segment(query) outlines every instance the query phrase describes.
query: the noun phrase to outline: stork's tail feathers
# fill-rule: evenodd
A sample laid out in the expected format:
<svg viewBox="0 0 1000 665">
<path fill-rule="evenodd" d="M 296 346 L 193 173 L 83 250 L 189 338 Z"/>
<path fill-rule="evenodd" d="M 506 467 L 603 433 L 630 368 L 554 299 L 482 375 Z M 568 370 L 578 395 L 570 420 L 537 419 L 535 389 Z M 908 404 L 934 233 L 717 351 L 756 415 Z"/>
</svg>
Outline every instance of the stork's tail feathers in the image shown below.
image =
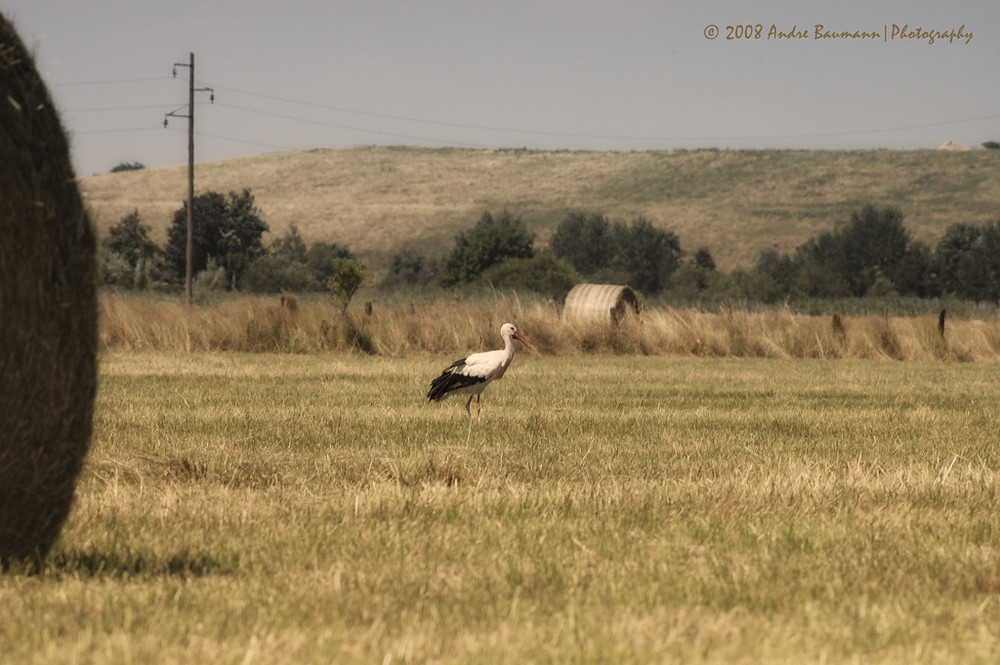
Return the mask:
<svg viewBox="0 0 1000 665">
<path fill-rule="evenodd" d="M 427 396 L 430 401 L 439 401 L 448 395 L 450 388 L 451 380 L 454 376 L 450 370 L 447 370 L 438 377 L 432 380 L 430 389 Z"/>
<path fill-rule="evenodd" d="M 464 375 L 461 371 L 465 365 L 464 359 L 455 362 L 450 367 L 443 371 L 441 375 L 432 380 L 430 389 L 427 396 L 430 401 L 439 401 L 447 397 L 457 390 L 480 383 L 484 380 L 480 377 Z"/>
</svg>

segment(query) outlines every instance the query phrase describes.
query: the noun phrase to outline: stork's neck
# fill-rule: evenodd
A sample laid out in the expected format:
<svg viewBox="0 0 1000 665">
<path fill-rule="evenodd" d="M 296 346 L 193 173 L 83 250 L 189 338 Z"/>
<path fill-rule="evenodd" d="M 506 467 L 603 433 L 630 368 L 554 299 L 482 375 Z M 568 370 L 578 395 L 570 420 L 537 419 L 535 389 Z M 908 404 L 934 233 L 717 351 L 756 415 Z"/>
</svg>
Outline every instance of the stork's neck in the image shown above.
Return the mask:
<svg viewBox="0 0 1000 665">
<path fill-rule="evenodd" d="M 515 346 L 513 336 L 509 334 L 503 336 L 504 344 L 504 350 L 503 348 L 505 365 L 509 365 L 515 353 Z"/>
</svg>

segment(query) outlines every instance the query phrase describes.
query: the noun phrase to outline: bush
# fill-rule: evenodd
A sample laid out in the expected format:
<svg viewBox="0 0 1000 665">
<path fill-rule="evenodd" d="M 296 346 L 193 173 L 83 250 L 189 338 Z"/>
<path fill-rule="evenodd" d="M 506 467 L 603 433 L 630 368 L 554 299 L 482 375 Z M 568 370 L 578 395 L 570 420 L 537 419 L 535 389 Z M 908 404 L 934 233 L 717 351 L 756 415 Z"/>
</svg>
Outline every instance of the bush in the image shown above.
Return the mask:
<svg viewBox="0 0 1000 665">
<path fill-rule="evenodd" d="M 389 290 L 404 287 L 425 286 L 431 283 L 436 276 L 436 270 L 433 264 L 428 265 L 424 257 L 411 250 L 405 250 L 393 256 L 389 271 L 380 284 L 380 289 Z"/>
<path fill-rule="evenodd" d="M 532 258 L 518 258 L 508 259 L 487 269 L 481 276 L 481 281 L 487 282 L 497 288 L 507 290 L 528 291 L 540 294 L 559 301 L 563 301 L 571 288 L 580 281 L 580 276 L 572 266 L 549 253 L 543 253 Z"/>
<path fill-rule="evenodd" d="M 363 282 L 367 266 L 364 262 L 359 264 L 350 259 L 335 259 L 333 263 L 333 275 L 327 283 L 332 296 L 342 304 L 342 309 L 345 313 L 350 301 Z"/>
<path fill-rule="evenodd" d="M 134 268 L 140 260 L 155 258 L 160 250 L 150 237 L 151 226 L 142 223 L 140 214 L 136 211 L 123 218 L 120 222 L 109 229 L 109 234 L 101 243 L 101 247 L 122 257 Z"/>
<path fill-rule="evenodd" d="M 306 264 L 315 280 L 313 290 L 320 291 L 328 290 L 329 280 L 335 275 L 334 264 L 337 259 L 353 260 L 354 256 L 348 249 L 335 243 L 317 242 L 310 246 L 306 254 Z"/>
<path fill-rule="evenodd" d="M 513 218 L 506 209 L 500 217 L 495 218 L 488 212 L 484 212 L 478 223 L 471 229 L 456 236 L 454 247 L 442 264 L 439 279 L 441 285 L 447 287 L 471 283 L 478 279 L 486 269 L 508 258 L 531 258 L 533 254 L 533 238 L 519 218 Z"/>
<path fill-rule="evenodd" d="M 122 162 L 112 168 L 110 172 L 115 173 L 133 171 L 142 170 L 146 168 L 141 162 Z"/>
<path fill-rule="evenodd" d="M 252 263 L 244 275 L 241 286 L 241 291 L 249 293 L 279 293 L 283 291 L 302 292 L 314 289 L 315 281 L 315 276 L 305 263 L 292 260 L 286 255 L 272 255 L 259 258 Z"/>
<path fill-rule="evenodd" d="M 208 261 L 206 268 L 195 275 L 193 279 L 193 287 L 195 291 L 201 293 L 226 290 L 228 283 L 225 269 L 217 264 L 214 258 Z"/>
<path fill-rule="evenodd" d="M 135 275 L 135 267 L 119 254 L 102 246 L 97 250 L 98 276 L 100 284 L 124 288 L 132 288 Z"/>
</svg>

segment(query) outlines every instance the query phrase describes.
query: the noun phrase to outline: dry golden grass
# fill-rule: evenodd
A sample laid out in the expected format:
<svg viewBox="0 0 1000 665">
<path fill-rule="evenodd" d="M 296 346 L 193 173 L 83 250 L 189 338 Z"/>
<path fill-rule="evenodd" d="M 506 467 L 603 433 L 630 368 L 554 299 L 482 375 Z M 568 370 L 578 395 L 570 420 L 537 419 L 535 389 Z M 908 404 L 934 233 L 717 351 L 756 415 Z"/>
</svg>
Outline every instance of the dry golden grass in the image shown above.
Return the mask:
<svg viewBox="0 0 1000 665">
<path fill-rule="evenodd" d="M 1000 192 L 1000 151 L 834 151 L 554 152 L 366 147 L 353 149 L 282 153 L 197 165 L 197 192 L 251 190 L 273 234 L 281 235 L 295 223 L 307 243 L 321 241 L 343 243 L 378 269 L 404 247 L 435 256 L 449 247 L 456 233 L 471 226 L 485 209 L 496 212 L 506 207 L 523 218 L 542 246 L 568 211 L 600 211 L 613 219 L 630 219 L 641 215 L 678 234 L 685 251 L 707 245 L 721 270 L 750 265 L 764 248 L 789 251 L 812 236 L 846 222 L 851 213 L 867 203 L 898 206 L 915 238 L 934 244 L 949 224 L 960 222 L 979 224 L 995 219 Z M 101 233 L 137 209 L 158 243 L 165 243 L 166 230 L 186 195 L 186 167 L 177 167 L 102 175 L 83 179 L 80 185 Z"/>
<path fill-rule="evenodd" d="M 619 328 L 564 321 L 555 305 L 498 295 L 493 302 L 472 303 L 440 302 L 373 307 L 370 315 L 353 306 L 345 316 L 331 303 L 316 300 L 301 302 L 289 297 L 284 307 L 277 298 L 242 297 L 211 306 L 188 307 L 181 304 L 107 295 L 102 298 L 100 343 L 104 349 L 136 351 L 218 351 L 282 352 L 351 351 L 393 357 L 426 354 L 455 354 L 497 346 L 499 326 L 507 320 L 518 323 L 543 355 L 616 354 L 775 358 L 938 360 L 993 362 L 1000 360 L 1000 321 L 950 318 L 943 338 L 939 332 L 937 317 L 849 316 L 838 317 L 795 314 L 788 310 L 706 312 L 692 309 L 649 309 L 638 319 L 626 319 Z"/>
</svg>

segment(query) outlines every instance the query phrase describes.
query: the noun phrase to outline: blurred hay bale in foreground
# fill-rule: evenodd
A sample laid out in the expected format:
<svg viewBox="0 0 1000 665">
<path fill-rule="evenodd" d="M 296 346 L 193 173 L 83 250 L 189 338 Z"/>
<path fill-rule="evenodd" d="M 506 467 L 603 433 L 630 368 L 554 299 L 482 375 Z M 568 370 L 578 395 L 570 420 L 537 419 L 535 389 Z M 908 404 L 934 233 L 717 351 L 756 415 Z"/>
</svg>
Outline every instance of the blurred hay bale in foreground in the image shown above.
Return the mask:
<svg viewBox="0 0 1000 665">
<path fill-rule="evenodd" d="M 5 568 L 15 560 L 41 561 L 54 543 L 71 508 L 76 480 L 89 445 L 96 383 L 97 327 L 95 241 L 71 167 L 67 142 L 53 105 L 29 55 L 10 22 L 0 14 L 0 168 L 0 565 Z"/>
</svg>

